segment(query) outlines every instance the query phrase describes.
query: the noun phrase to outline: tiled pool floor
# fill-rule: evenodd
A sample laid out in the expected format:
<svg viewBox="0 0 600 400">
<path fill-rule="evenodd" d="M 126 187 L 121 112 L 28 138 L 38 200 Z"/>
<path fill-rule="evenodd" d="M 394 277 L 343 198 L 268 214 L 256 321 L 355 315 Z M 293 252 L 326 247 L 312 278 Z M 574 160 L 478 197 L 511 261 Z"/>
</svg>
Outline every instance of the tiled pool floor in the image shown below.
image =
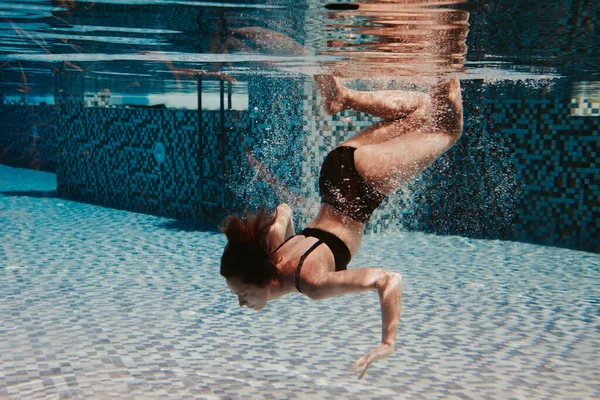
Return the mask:
<svg viewBox="0 0 600 400">
<path fill-rule="evenodd" d="M 224 239 L 221 235 L 195 230 L 170 220 L 62 200 L 54 196 L 55 175 L 0 166 L 0 398 L 147 399 L 151 398 L 390 399 L 587 399 L 600 398 L 600 255 L 524 244 L 401 233 L 367 237 L 360 255 L 351 265 L 386 266 L 405 275 L 405 300 L 397 350 L 392 357 L 373 366 L 362 382 L 348 369 L 354 360 L 378 343 L 380 332 L 378 296 L 374 293 L 349 296 L 322 302 L 312 302 L 297 294 L 272 303 L 260 314 L 239 307 L 217 272 Z"/>
</svg>

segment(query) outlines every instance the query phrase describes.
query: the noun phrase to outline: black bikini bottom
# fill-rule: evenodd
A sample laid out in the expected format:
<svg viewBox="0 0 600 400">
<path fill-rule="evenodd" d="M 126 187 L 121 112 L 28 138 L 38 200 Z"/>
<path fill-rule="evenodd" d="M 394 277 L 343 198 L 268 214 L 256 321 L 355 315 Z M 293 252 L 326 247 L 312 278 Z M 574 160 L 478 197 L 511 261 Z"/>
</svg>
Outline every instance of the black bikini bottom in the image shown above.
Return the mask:
<svg viewBox="0 0 600 400">
<path fill-rule="evenodd" d="M 357 172 L 354 161 L 355 147 L 342 146 L 336 148 L 329 153 L 322 164 L 319 179 L 319 186 L 322 202 L 331 206 L 343 215 L 362 223 L 368 222 L 373 212 L 382 203 L 386 196 L 379 192 L 366 182 L 364 178 Z"/>
</svg>

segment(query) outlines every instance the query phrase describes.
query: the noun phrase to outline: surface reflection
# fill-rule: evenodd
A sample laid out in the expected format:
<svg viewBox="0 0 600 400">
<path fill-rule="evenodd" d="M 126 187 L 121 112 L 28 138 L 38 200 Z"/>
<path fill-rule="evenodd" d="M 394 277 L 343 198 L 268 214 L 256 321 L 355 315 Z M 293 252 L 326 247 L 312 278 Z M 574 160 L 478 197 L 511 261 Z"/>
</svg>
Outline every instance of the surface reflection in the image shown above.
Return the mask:
<svg viewBox="0 0 600 400">
<path fill-rule="evenodd" d="M 359 3 L 357 10 L 325 13 L 325 31 L 327 35 L 326 47 L 319 51 L 319 55 L 328 55 L 341 56 L 344 60 L 331 63 L 326 61 L 326 66 L 337 71 L 337 74 L 348 77 L 382 75 L 406 76 L 411 75 L 430 75 L 463 71 L 465 58 L 467 51 L 466 39 L 468 32 L 469 12 L 446 7 L 466 2 L 461 0 L 449 1 L 421 1 L 373 2 Z"/>
<path fill-rule="evenodd" d="M 278 67 L 309 75 L 315 71 L 346 77 L 370 77 L 382 75 L 405 76 L 425 76 L 463 71 L 467 50 L 466 39 L 469 28 L 467 11 L 449 7 L 466 3 L 461 0 L 446 1 L 429 1 L 373 2 L 332 5 L 317 14 L 311 14 L 312 21 L 307 18 L 307 31 L 293 32 L 272 20 L 262 21 L 263 26 L 251 24 L 259 21 L 241 19 L 237 13 L 213 13 L 206 11 L 199 15 L 197 21 L 199 29 L 211 36 L 208 44 L 199 51 L 217 54 L 261 54 L 266 56 L 295 57 L 295 65 L 286 60 L 266 60 L 261 64 L 273 67 Z M 211 71 L 218 70 L 233 64 L 212 64 Z M 313 27 L 319 23 L 319 30 Z"/>
</svg>

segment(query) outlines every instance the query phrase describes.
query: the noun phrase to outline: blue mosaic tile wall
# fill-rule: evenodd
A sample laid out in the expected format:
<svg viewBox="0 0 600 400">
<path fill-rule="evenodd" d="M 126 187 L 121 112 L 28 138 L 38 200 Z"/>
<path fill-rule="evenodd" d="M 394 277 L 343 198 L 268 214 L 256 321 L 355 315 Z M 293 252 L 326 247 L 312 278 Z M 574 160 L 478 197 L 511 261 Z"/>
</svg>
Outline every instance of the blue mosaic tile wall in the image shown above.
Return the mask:
<svg viewBox="0 0 600 400">
<path fill-rule="evenodd" d="M 316 212 L 319 202 L 317 180 L 321 161 L 332 147 L 377 120 L 367 115 L 346 111 L 329 117 L 322 111 L 319 95 L 311 79 L 299 80 L 260 78 L 249 84 L 250 104 L 248 111 L 223 110 L 223 120 L 220 111 L 203 111 L 203 130 L 197 131 L 197 110 L 97 107 L 85 107 L 84 89 L 76 74 L 59 83 L 56 95 L 58 164 L 57 175 L 59 195 L 73 199 L 187 220 L 217 222 L 228 212 L 287 202 L 298 212 L 296 223 L 302 227 Z M 598 164 L 599 118 L 595 112 L 596 99 L 575 98 L 565 85 L 532 87 L 525 83 L 464 81 L 465 130 L 460 142 L 412 184 L 392 196 L 375 214 L 366 230 L 373 231 L 405 229 L 482 238 L 517 240 L 600 252 L 598 227 L 600 223 Z M 263 93 L 277 93 L 274 98 Z"/>
<path fill-rule="evenodd" d="M 226 197 L 223 179 L 238 161 L 235 155 L 239 153 L 238 132 L 245 131 L 248 125 L 247 113 L 226 109 L 222 115 L 217 111 L 202 111 L 203 129 L 198 133 L 198 112 L 193 110 L 99 107 L 84 107 L 83 91 L 77 93 L 72 89 L 56 93 L 59 113 L 60 149 L 59 167 L 57 171 L 57 188 L 59 195 L 73 199 L 112 207 L 194 221 L 216 221 L 221 218 L 226 207 Z M 221 117 L 225 122 L 221 128 Z M 225 136 L 220 135 L 223 127 Z"/>
<path fill-rule="evenodd" d="M 578 106 L 568 97 L 563 95 L 565 90 L 549 91 L 529 88 L 522 84 L 514 84 L 488 88 L 486 105 L 490 114 L 490 129 L 511 137 L 521 188 L 513 239 L 595 251 L 600 251 L 600 164 L 598 156 L 600 152 L 600 117 L 582 117 L 572 114 L 571 110 Z"/>
<path fill-rule="evenodd" d="M 56 138 L 56 110 L 54 105 L 40 104 L 26 104 L 25 100 L 18 102 L 11 102 L 0 96 L 0 164 L 8 165 L 52 172 L 56 172 L 56 159 L 57 155 Z"/>
<path fill-rule="evenodd" d="M 410 229 L 443 234 L 457 234 L 472 237 L 514 240 L 600 252 L 600 208 L 598 200 L 600 193 L 599 164 L 596 157 L 600 147 L 599 116 L 581 117 L 591 112 L 580 112 L 581 102 L 572 99 L 568 85 L 536 86 L 525 82 L 504 82 L 496 85 L 476 81 L 463 84 L 464 97 L 470 99 L 465 109 L 465 130 L 460 142 L 424 174 L 420 185 L 413 186 L 414 203 L 419 205 L 404 225 Z"/>
</svg>

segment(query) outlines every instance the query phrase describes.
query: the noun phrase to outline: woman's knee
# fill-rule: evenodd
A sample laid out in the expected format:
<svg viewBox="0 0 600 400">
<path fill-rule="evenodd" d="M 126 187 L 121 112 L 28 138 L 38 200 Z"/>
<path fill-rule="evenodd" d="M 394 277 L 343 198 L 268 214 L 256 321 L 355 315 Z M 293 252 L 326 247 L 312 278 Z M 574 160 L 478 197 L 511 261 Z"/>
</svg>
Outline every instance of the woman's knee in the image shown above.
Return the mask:
<svg viewBox="0 0 600 400">
<path fill-rule="evenodd" d="M 449 136 L 453 145 L 459 139 L 462 134 L 463 130 L 463 120 L 462 113 L 459 115 L 441 115 L 436 122 L 436 127 L 435 131 L 441 132 L 445 135 Z"/>
<path fill-rule="evenodd" d="M 460 121 L 455 123 L 451 128 L 448 133 L 451 137 L 452 139 L 451 141 L 453 146 L 458 140 L 459 140 L 462 135 L 463 129 L 463 125 L 462 118 Z"/>
</svg>

